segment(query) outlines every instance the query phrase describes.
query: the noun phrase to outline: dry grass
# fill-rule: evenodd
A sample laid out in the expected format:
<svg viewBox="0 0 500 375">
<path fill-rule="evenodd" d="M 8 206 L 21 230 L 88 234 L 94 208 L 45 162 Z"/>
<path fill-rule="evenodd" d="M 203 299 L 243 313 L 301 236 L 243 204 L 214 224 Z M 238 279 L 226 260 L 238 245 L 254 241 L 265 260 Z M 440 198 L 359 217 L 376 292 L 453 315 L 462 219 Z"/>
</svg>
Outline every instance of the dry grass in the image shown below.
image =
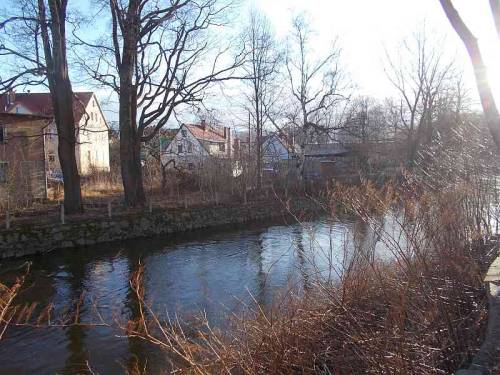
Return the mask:
<svg viewBox="0 0 500 375">
<path fill-rule="evenodd" d="M 1 340 L 5 332 L 16 314 L 16 308 L 13 304 L 16 297 L 22 287 L 29 272 L 30 264 L 26 264 L 24 273 L 19 277 L 16 280 L 10 287 L 0 282 L 0 340 Z"/>
<path fill-rule="evenodd" d="M 489 247 L 483 240 L 487 230 L 479 231 L 471 218 L 482 210 L 477 206 L 478 198 L 470 196 L 470 190 L 460 188 L 442 193 L 422 193 L 414 186 L 395 187 L 391 185 L 378 189 L 369 183 L 359 187 L 338 186 L 329 193 L 332 216 L 340 209 L 353 212 L 373 227 L 392 254 L 392 261 L 384 261 L 359 249 L 345 259 L 340 280 L 333 283 L 318 279 L 312 290 L 305 294 L 285 293 L 279 303 L 267 309 L 256 304 L 241 316 L 229 316 L 230 328 L 222 332 L 212 328 L 202 316 L 198 330 L 177 320 L 161 321 L 143 299 L 142 268 L 130 279 L 141 306 L 141 318 L 126 325 L 128 336 L 138 337 L 162 348 L 174 358 L 172 366 L 177 372 L 203 374 L 225 373 L 240 374 L 279 374 L 302 373 L 341 374 L 365 373 L 382 374 L 439 374 L 450 373 L 466 365 L 481 343 L 486 322 L 487 302 L 482 280 L 483 268 L 490 258 Z M 397 211 L 395 222 L 401 236 L 385 230 L 379 219 L 390 210 Z"/>
</svg>

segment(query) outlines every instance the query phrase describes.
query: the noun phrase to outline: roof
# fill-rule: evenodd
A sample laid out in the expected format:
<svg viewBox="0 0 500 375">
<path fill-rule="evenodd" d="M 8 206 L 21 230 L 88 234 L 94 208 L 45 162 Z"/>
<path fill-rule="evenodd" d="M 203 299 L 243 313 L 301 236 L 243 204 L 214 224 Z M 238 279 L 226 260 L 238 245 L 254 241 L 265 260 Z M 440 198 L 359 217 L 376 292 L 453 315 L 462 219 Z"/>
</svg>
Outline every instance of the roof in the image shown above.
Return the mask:
<svg viewBox="0 0 500 375">
<path fill-rule="evenodd" d="M 193 135 L 193 136 L 199 140 L 220 143 L 225 143 L 226 141 L 223 134 L 208 125 L 203 126 L 198 124 L 184 124 Z"/>
<path fill-rule="evenodd" d="M 5 112 L 9 112 L 17 105 L 21 105 L 34 114 L 53 117 L 53 110 L 52 106 L 51 95 L 48 91 L 44 93 L 15 93 L 15 99 L 13 104 L 7 105 L 7 94 L 0 96 L 0 111 Z M 75 118 L 76 122 L 80 121 L 93 94 L 93 92 L 74 92 L 74 98 L 73 103 Z"/>
<path fill-rule="evenodd" d="M 262 138 L 262 144 L 263 144 L 270 139 L 274 137 L 274 138 L 278 139 L 281 144 L 290 152 L 294 152 L 294 144 L 293 139 L 291 139 L 287 136 L 285 134 L 271 133 L 270 134 L 264 135 Z"/>
<path fill-rule="evenodd" d="M 315 157 L 336 156 L 343 156 L 349 153 L 349 150 L 339 144 L 305 144 L 304 155 L 307 157 Z"/>
<path fill-rule="evenodd" d="M 0 112 L 0 121 L 5 125 L 16 123 L 26 122 L 30 121 L 49 120 L 51 119 L 51 117 L 42 115 L 24 114 L 12 113 Z"/>
</svg>

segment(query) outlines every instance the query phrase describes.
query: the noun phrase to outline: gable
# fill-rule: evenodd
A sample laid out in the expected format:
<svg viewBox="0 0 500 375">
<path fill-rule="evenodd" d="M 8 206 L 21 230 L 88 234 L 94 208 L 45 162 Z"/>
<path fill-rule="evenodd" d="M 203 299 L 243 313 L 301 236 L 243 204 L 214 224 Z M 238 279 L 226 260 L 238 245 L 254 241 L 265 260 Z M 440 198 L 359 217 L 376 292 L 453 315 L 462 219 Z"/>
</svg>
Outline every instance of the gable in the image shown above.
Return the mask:
<svg viewBox="0 0 500 375">
<path fill-rule="evenodd" d="M 94 113 L 98 116 L 99 116 L 99 123 L 102 124 L 102 128 L 108 128 L 108 125 L 105 117 L 99 102 L 95 94 L 93 92 L 89 100 L 85 109 L 85 112 L 90 116 L 92 115 L 89 114 Z M 85 122 L 85 117 L 83 114 L 81 121 L 83 125 Z M 96 120 L 94 120 L 93 123 L 96 123 Z"/>
<path fill-rule="evenodd" d="M 263 144 L 263 148 L 264 156 L 288 158 L 290 153 L 281 140 L 276 135 L 272 135 L 265 140 Z"/>
<path fill-rule="evenodd" d="M 172 153 L 177 154 L 177 148 L 179 143 L 184 143 L 189 142 L 193 145 L 193 149 L 196 149 L 197 153 L 201 155 L 208 155 L 208 152 L 201 141 L 197 138 L 195 136 L 185 124 L 182 124 L 166 148 L 164 152 L 167 153 Z M 183 136 L 183 130 L 186 131 L 186 137 Z"/>
</svg>

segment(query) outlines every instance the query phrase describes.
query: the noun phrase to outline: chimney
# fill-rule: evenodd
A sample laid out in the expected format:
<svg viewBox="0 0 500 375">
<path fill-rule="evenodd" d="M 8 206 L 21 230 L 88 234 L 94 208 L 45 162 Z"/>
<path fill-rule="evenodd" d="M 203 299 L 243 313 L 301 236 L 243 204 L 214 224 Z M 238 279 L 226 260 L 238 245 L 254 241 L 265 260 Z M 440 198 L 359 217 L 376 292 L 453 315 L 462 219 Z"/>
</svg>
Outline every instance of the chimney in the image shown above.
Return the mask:
<svg viewBox="0 0 500 375">
<path fill-rule="evenodd" d="M 227 156 L 230 157 L 231 157 L 232 150 L 232 146 L 230 130 L 231 130 L 230 127 L 224 127 L 224 137 L 226 140 L 227 146 L 226 144 Z"/>
<path fill-rule="evenodd" d="M 12 89 L 7 92 L 7 105 L 9 106 L 15 103 L 15 90 L 12 90 Z"/>
<path fill-rule="evenodd" d="M 207 120 L 203 119 L 201 121 L 201 127 L 205 132 L 206 128 L 206 121 Z"/>
</svg>

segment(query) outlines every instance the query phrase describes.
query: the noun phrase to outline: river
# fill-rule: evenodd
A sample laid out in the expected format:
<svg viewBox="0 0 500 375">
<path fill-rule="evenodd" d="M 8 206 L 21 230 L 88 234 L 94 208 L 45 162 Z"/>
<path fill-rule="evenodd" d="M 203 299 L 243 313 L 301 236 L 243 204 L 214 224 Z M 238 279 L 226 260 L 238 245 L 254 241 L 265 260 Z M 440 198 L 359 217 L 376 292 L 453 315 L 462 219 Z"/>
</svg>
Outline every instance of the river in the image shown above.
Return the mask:
<svg viewBox="0 0 500 375">
<path fill-rule="evenodd" d="M 306 290 L 317 278 L 335 278 L 342 262 L 344 251 L 360 238 L 370 246 L 378 242 L 367 226 L 350 218 L 338 220 L 319 219 L 305 223 L 270 223 L 254 224 L 238 228 L 201 231 L 174 236 L 142 239 L 78 249 L 69 249 L 18 260 L 3 261 L 0 266 L 0 281 L 11 283 L 19 273 L 20 266 L 28 259 L 32 262 L 30 274 L 24 289 L 17 300 L 18 304 L 36 302 L 43 306 L 52 303 L 59 315 L 81 297 L 81 321 L 95 321 L 96 307 L 105 321 L 124 320 L 134 316 L 136 303 L 128 279 L 141 262 L 145 268 L 144 281 L 146 300 L 152 303 L 158 314 L 180 315 L 187 321 L 204 310 L 212 325 L 220 326 L 224 324 L 226 313 L 237 312 L 254 299 L 265 306 L 270 305 L 275 297 L 285 289 Z M 85 372 L 88 362 L 94 372 L 102 374 L 125 373 L 136 360 L 147 365 L 150 373 L 158 373 L 165 364 L 165 356 L 150 344 L 122 336 L 123 333 L 108 327 L 81 325 L 74 325 L 67 327 L 10 327 L 0 343 L 0 374 L 44 374 Z"/>
</svg>

